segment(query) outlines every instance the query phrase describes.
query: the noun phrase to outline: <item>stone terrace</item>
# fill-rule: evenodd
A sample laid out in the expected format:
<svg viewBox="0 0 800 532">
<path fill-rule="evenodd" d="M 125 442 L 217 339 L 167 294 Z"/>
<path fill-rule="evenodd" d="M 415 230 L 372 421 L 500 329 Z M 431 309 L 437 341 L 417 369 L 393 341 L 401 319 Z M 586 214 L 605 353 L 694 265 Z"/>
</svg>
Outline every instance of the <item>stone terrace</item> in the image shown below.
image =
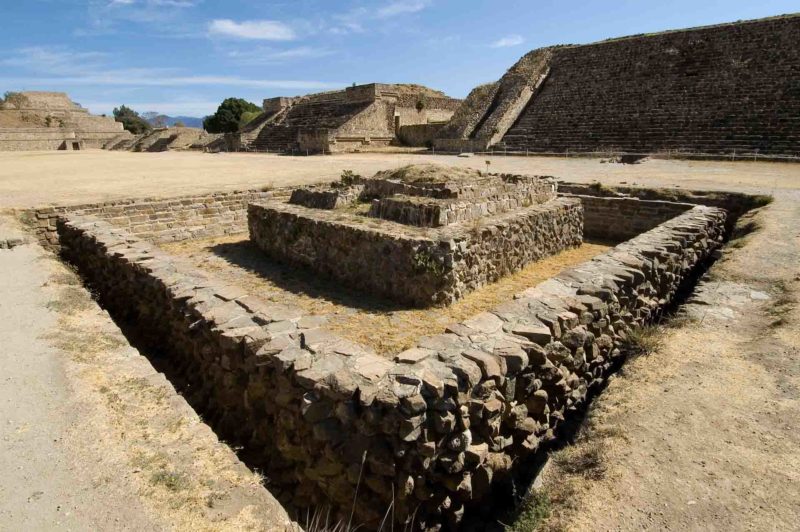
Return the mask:
<svg viewBox="0 0 800 532">
<path fill-rule="evenodd" d="M 416 168 L 409 171 L 421 174 L 414 179 L 392 179 L 380 174 L 355 186 L 294 193 L 289 203 L 274 201 L 250 205 L 248 212 L 251 239 L 272 258 L 303 266 L 352 286 L 417 306 L 450 304 L 476 288 L 493 282 L 535 261 L 581 243 L 583 230 L 581 202 L 568 198 L 555 199 L 556 187 L 554 180 L 517 176 L 483 176 L 474 171 L 475 180 L 445 175 L 433 180 L 426 172 L 431 168 Z M 355 209 L 314 209 L 315 205 L 337 206 L 342 196 L 355 197 L 358 190 L 361 198 L 372 202 L 367 216 Z M 421 201 L 395 195 L 397 191 L 425 198 Z M 396 173 L 402 175 L 409 169 L 402 169 Z"/>
</svg>

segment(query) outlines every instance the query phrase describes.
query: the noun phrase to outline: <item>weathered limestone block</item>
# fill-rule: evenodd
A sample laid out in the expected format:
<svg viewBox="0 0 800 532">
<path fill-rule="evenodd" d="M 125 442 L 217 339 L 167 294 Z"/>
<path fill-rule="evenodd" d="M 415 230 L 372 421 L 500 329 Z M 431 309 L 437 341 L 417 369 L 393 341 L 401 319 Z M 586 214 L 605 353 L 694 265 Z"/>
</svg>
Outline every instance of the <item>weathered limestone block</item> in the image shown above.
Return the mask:
<svg viewBox="0 0 800 532">
<path fill-rule="evenodd" d="M 355 185 L 346 187 L 316 187 L 298 188 L 292 191 L 289 203 L 317 209 L 336 209 L 346 207 L 356 203 L 364 187 L 361 185 Z"/>
</svg>

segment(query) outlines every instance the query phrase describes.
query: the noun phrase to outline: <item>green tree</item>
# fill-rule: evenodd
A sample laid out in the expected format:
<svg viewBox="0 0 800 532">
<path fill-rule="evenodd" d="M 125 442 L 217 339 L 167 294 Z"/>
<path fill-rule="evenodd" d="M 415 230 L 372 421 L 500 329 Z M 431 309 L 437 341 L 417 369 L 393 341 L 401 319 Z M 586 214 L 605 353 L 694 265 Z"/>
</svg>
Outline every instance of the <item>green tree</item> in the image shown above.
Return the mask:
<svg viewBox="0 0 800 532">
<path fill-rule="evenodd" d="M 261 114 L 261 110 L 257 111 L 248 111 L 243 113 L 240 119 L 239 124 L 239 128 L 244 126 L 253 120 Z"/>
<path fill-rule="evenodd" d="M 237 98 L 227 98 L 219 106 L 215 114 L 209 116 L 204 119 L 203 124 L 204 129 L 210 133 L 226 133 L 238 131 L 242 116 L 246 113 L 261 113 L 261 108 L 254 104 L 243 99 Z"/>
<path fill-rule="evenodd" d="M 116 121 L 123 124 L 124 129 L 134 134 L 142 134 L 148 132 L 152 129 L 152 126 L 135 111 L 127 106 L 123 105 L 113 110 L 113 114 Z"/>
<path fill-rule="evenodd" d="M 173 127 L 186 127 L 185 123 L 184 122 L 180 120 L 176 120 L 173 125 Z"/>
<path fill-rule="evenodd" d="M 12 106 L 18 109 L 22 108 L 26 104 L 28 103 L 28 98 L 24 94 L 17 92 L 13 92 L 9 91 L 5 93 L 1 103 L 5 103 L 7 107 L 8 105 Z"/>
</svg>

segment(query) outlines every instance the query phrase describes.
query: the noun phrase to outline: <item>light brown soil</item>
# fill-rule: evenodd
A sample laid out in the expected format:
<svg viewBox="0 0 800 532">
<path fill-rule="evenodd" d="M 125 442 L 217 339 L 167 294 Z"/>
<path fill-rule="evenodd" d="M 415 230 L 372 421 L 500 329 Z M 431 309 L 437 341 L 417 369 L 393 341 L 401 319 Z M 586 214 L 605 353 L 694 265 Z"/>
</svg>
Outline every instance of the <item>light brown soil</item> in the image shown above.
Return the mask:
<svg viewBox="0 0 800 532">
<path fill-rule="evenodd" d="M 266 530 L 283 532 L 292 529 L 286 512 L 261 484 L 261 477 L 247 469 L 228 446 L 220 441 L 159 372 L 129 344 L 107 314 L 100 309 L 80 283 L 80 279 L 53 256 L 32 243 L 0 251 L 0 329 L 3 375 L 0 395 L 0 530 L 182 530 L 215 531 Z M 0 237 L 19 233 L 7 217 L 0 216 Z"/>
<path fill-rule="evenodd" d="M 40 128 L 47 127 L 45 123 L 45 118 L 37 114 L 27 113 L 23 113 L 16 111 L 18 112 L 0 112 L 0 128 Z"/>
<path fill-rule="evenodd" d="M 676 529 L 701 530 L 796 530 L 800 517 L 800 332 L 800 167 L 792 164 L 739 162 L 650 160 L 638 165 L 601 164 L 597 159 L 493 157 L 491 171 L 553 175 L 569 180 L 773 193 L 777 199 L 756 217 L 763 229 L 749 237 L 712 270 L 713 277 L 690 322 L 666 332 L 660 350 L 630 362 L 597 400 L 579 443 L 555 461 L 546 477 L 552 495 L 550 528 L 606 530 Z M 17 303 L 40 292 L 35 256 L 21 265 L 8 265 L 25 273 L 10 280 L 5 269 L 0 276 L 7 281 L 0 304 L 10 306 L 7 316 L 26 318 L 2 322 L 3 400 L 0 404 L 4 422 L 0 511 L 3 524 L 18 529 L 25 523 L 47 529 L 72 525 L 76 528 L 113 528 L 114 520 L 128 524 L 118 529 L 146 529 L 152 515 L 138 512 L 145 505 L 127 484 L 138 472 L 121 457 L 129 431 L 119 427 L 100 433 L 81 416 L 69 416 L 77 408 L 63 397 L 100 397 L 92 381 L 67 380 L 70 373 L 54 362 L 70 356 L 47 353 L 30 329 L 59 331 L 55 326 Z M 484 157 L 462 158 L 419 155 L 371 154 L 300 158 L 266 155 L 142 154 L 93 152 L 0 153 L 0 209 L 55 203 L 74 203 L 124 197 L 161 196 L 333 180 L 346 168 L 363 175 L 421 161 L 485 169 Z M 112 346 L 100 347 L 96 354 L 108 362 L 96 370 L 125 372 L 126 355 Z M 134 408 L 118 419 L 144 422 L 133 411 L 161 412 L 145 397 L 128 396 Z M 44 444 L 64 429 L 85 437 L 51 449 Z M 85 416 L 107 416 L 106 405 L 96 400 L 81 402 Z M 76 509 L 70 522 L 55 508 L 63 500 Z M 109 474 L 95 477 L 96 470 L 87 467 L 93 457 Z M 184 448 L 168 447 L 171 454 L 191 458 Z M 40 478 L 54 491 L 38 495 Z M 49 295 L 32 303 L 41 306 L 57 296 Z"/>
<path fill-rule="evenodd" d="M 761 229 L 728 247 L 724 259 L 713 268 L 686 308 L 682 325 L 660 331 L 654 352 L 628 363 L 594 404 L 575 445 L 557 453 L 545 473 L 544 492 L 552 516 L 538 527 L 549 530 L 794 530 L 800 520 L 800 392 L 800 192 L 795 190 L 780 195 L 752 219 Z M 532 521 L 517 524 L 517 530 L 533 529 Z"/>
<path fill-rule="evenodd" d="M 377 179 L 396 180 L 409 184 L 420 183 L 443 183 L 457 181 L 471 181 L 480 178 L 482 173 L 478 170 L 467 168 L 455 168 L 449 166 L 434 164 L 415 164 L 380 172 L 374 175 Z"/>
<path fill-rule="evenodd" d="M 442 333 L 447 325 L 461 321 L 510 299 L 516 294 L 543 281 L 568 267 L 585 261 L 607 250 L 611 246 L 594 243 L 585 243 L 578 248 L 567 250 L 530 265 L 516 273 L 471 293 L 461 300 L 447 307 L 423 309 L 404 308 L 387 301 L 348 289 L 336 283 L 321 279 L 311 272 L 277 263 L 269 259 L 244 235 L 160 245 L 169 253 L 187 258 L 198 267 L 240 287 L 249 293 L 266 299 L 300 307 L 310 314 L 327 316 L 328 320 L 326 327 L 339 335 L 372 348 L 381 355 L 392 356 L 405 349 L 413 347 L 421 336 Z"/>
<path fill-rule="evenodd" d="M 137 197 L 165 197 L 189 194 L 306 184 L 338 180 L 345 168 L 366 177 L 378 171 L 412 164 L 431 163 L 486 170 L 485 160 L 491 161 L 490 171 L 523 174 L 551 175 L 570 181 L 638 184 L 648 186 L 678 186 L 697 189 L 778 190 L 796 187 L 800 171 L 794 164 L 709 161 L 650 160 L 638 165 L 601 164 L 598 159 L 581 158 L 476 156 L 469 158 L 450 156 L 381 153 L 302 157 L 295 157 L 264 154 L 206 154 L 194 152 L 135 153 L 90 150 L 81 152 L 0 152 L 0 208 L 40 206 L 53 203 L 71 204 Z"/>
</svg>

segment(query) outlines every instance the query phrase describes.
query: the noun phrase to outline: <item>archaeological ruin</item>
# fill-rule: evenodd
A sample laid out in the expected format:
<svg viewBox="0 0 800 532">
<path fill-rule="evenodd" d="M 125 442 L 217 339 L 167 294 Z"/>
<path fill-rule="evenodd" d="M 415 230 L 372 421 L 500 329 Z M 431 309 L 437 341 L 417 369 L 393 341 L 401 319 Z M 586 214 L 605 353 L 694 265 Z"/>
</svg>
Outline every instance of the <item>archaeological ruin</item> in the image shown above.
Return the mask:
<svg viewBox="0 0 800 532">
<path fill-rule="evenodd" d="M 271 257 L 307 267 L 354 287 L 417 306 L 450 304 L 476 288 L 497 280 L 534 261 L 580 243 L 582 239 L 582 218 L 578 199 L 556 199 L 556 185 L 552 179 L 508 175 L 484 177 L 477 170 L 435 179 L 435 166 L 393 171 L 353 184 L 295 191 L 287 202 L 271 201 L 252 204 L 248 210 L 249 227 L 252 240 Z"/>
<path fill-rule="evenodd" d="M 209 134 L 200 128 L 157 128 L 137 136 L 110 117 L 94 116 L 62 92 L 18 92 L 0 104 L 0 151 L 108 150 L 79 154 L 1 154 L 10 169 L 0 175 L 12 195 L 37 172 L 36 187 L 58 187 L 62 195 L 26 194 L 0 212 L 15 224 L 0 235 L 0 254 L 7 256 L 37 245 L 27 262 L 5 263 L 42 266 L 45 257 L 62 269 L 63 290 L 86 301 L 55 304 L 46 291 L 57 275 L 19 278 L 35 287 L 5 306 L 31 322 L 49 320 L 61 327 L 44 350 L 62 356 L 57 340 L 72 344 L 74 359 L 58 361 L 92 385 L 75 403 L 88 410 L 90 393 L 104 409 L 92 422 L 115 444 L 153 437 L 150 449 L 104 455 L 84 444 L 79 452 L 104 461 L 105 476 L 130 466 L 120 477 L 158 502 L 170 519 L 190 497 L 181 484 L 194 480 L 171 466 L 168 446 L 179 439 L 196 469 L 222 479 L 215 489 L 203 484 L 190 502 L 211 518 L 230 511 L 240 517 L 230 529 L 268 529 L 256 527 L 249 499 L 228 497 L 224 474 L 215 462 L 195 458 L 203 428 L 247 475 L 246 490 L 281 507 L 279 532 L 327 530 L 494 531 L 515 520 L 543 483 L 565 481 L 557 453 L 583 443 L 578 438 L 619 430 L 618 440 L 592 441 L 592 451 L 575 459 L 575 479 L 586 481 L 600 446 L 630 437 L 615 425 L 643 410 L 643 396 L 659 396 L 637 420 L 649 443 L 614 456 L 632 479 L 623 487 L 638 491 L 643 474 L 629 465 L 650 455 L 665 469 L 647 480 L 657 507 L 703 506 L 711 469 L 707 457 L 726 449 L 725 468 L 743 468 L 727 459 L 755 448 L 773 461 L 747 462 L 757 473 L 779 464 L 789 452 L 740 445 L 746 430 L 760 446 L 774 446 L 792 430 L 781 402 L 793 392 L 787 362 L 796 352 L 798 173 L 784 170 L 800 159 L 800 14 L 629 37 L 582 45 L 549 46 L 528 52 L 497 81 L 474 88 L 463 101 L 417 84 L 357 84 L 338 91 L 263 99 L 262 112 L 235 133 Z M 122 357 L 139 357 L 150 370 L 107 381 L 98 362 L 112 329 Z M 719 397 L 744 396 L 748 383 L 783 395 L 755 395 L 728 419 L 713 446 L 703 432 L 728 414 Z M 154 427 L 135 434 L 117 422 L 132 413 L 118 404 L 141 402 Z M 705 436 L 669 452 L 704 451 L 679 471 L 665 449 L 694 430 Z M 672 344 L 657 356 L 642 357 L 648 334 L 661 327 L 670 331 L 657 339 Z M 196 415 L 179 432 L 160 419 L 166 408 Z M 612 422 L 591 427 L 597 397 L 616 408 Z M 90 328 L 77 309 L 91 306 L 105 327 Z M 666 478 L 679 478 L 671 499 L 664 502 L 657 488 Z M 695 477 L 695 495 L 683 495 L 688 468 L 702 469 Z M 727 493 L 715 505 L 708 504 L 707 520 L 732 504 Z M 720 162 L 719 158 L 778 158 L 781 163 Z M 771 261 L 728 263 L 738 256 L 776 254 Z M 781 424 L 771 435 L 756 430 L 770 414 Z M 782 276 L 745 278 L 748 270 L 782 269 Z M 718 342 L 698 355 L 693 351 L 714 330 Z M 110 153 L 182 150 L 213 152 L 145 155 Z M 85 167 L 70 167 L 65 159 L 98 166 L 90 181 Z M 654 416 L 675 424 L 671 442 Z M 613 498 L 625 490 L 592 479 Z M 686 402 L 683 412 L 664 414 L 668 403 Z M 154 374 L 165 386 L 145 398 Z M 726 380 L 711 372 L 714 366 L 732 366 Z M 157 170 L 119 160 L 156 161 Z M 130 388 L 124 401 L 114 381 Z M 748 359 L 729 355 L 753 347 Z M 716 392 L 698 408 L 700 393 Z M 23 434 L 32 419 L 11 428 Z M 757 246 L 745 240 L 763 230 Z M 153 509 L 130 505 L 130 514 Z"/>
<path fill-rule="evenodd" d="M 497 82 L 477 87 L 469 94 L 447 125 L 438 132 L 434 145 L 440 151 L 498 151 L 540 153 L 588 152 L 751 154 L 782 156 L 800 156 L 800 142 L 796 135 L 800 104 L 797 81 L 800 70 L 800 14 L 765 19 L 613 39 L 585 45 L 556 46 L 534 50 L 523 57 Z"/>
<path fill-rule="evenodd" d="M 123 130 L 123 126 L 112 118 L 91 115 L 88 111 L 70 100 L 66 93 L 54 92 L 22 92 L 17 94 L 13 101 L 0 102 L 0 151 L 59 150 L 78 150 L 88 148 L 102 148 L 109 142 L 131 137 L 130 133 Z"/>
<path fill-rule="evenodd" d="M 659 319 L 715 257 L 735 219 L 758 202 L 742 194 L 684 194 L 645 189 L 625 190 L 564 183 L 548 177 L 504 175 L 430 165 L 380 172 L 369 179 L 349 173 L 332 185 L 35 209 L 28 214 L 40 240 L 72 263 L 136 346 L 166 360 L 180 380 L 191 384 L 183 393 L 220 435 L 257 455 L 271 491 L 293 511 L 324 505 L 343 518 L 353 509 L 357 522 L 374 528 L 391 505 L 396 524 L 457 529 L 466 512 L 474 512 L 535 453 L 547 445 L 624 360 L 627 334 Z M 535 286 L 521 286 L 514 297 L 429 334 L 396 351 L 379 351 L 292 296 L 265 298 L 219 269 L 205 270 L 168 250 L 171 243 L 189 243 L 223 235 L 242 235 L 251 260 L 258 264 L 284 263 L 330 280 L 346 290 L 432 313 L 543 258 L 592 239 L 609 242 L 602 252 Z"/>
<path fill-rule="evenodd" d="M 443 93 L 419 85 L 371 83 L 349 87 L 343 90 L 295 97 L 266 98 L 263 103 L 264 112 L 241 130 L 233 141 L 235 150 L 308 153 L 333 153 L 384 147 L 402 142 L 413 145 L 422 146 L 431 142 L 436 132 L 450 119 L 461 100 L 448 97 Z"/>
</svg>

